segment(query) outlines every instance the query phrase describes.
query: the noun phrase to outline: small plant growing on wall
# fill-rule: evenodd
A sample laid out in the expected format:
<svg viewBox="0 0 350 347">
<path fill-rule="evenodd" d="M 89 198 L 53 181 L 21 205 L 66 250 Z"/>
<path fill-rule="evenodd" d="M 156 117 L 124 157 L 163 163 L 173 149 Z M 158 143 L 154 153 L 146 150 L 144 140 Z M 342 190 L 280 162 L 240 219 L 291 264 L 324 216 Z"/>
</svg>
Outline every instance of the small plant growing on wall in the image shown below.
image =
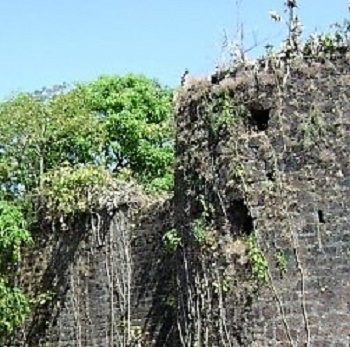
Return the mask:
<svg viewBox="0 0 350 347">
<path fill-rule="evenodd" d="M 283 251 L 279 250 L 276 253 L 275 260 L 276 258 L 276 264 L 281 273 L 281 275 L 285 274 L 287 271 L 288 261 L 286 255 Z"/>
<path fill-rule="evenodd" d="M 260 284 L 266 283 L 268 278 L 268 274 L 267 273 L 268 269 L 268 265 L 267 261 L 258 246 L 255 236 L 252 234 L 246 238 L 247 254 L 250 263 L 253 276 Z"/>
<path fill-rule="evenodd" d="M 305 119 L 305 120 L 301 125 L 301 131 L 304 137 L 303 141 L 303 145 L 305 149 L 307 149 L 313 146 L 322 141 L 322 139 L 326 133 L 326 125 L 324 120 L 319 110 L 313 106 L 311 106 L 309 113 Z"/>
<path fill-rule="evenodd" d="M 163 241 L 164 246 L 166 249 L 167 250 L 171 252 L 175 252 L 180 244 L 181 244 L 181 238 L 176 229 L 171 229 L 165 233 L 162 239 Z"/>
<path fill-rule="evenodd" d="M 205 223 L 203 219 L 197 219 L 192 225 L 192 230 L 194 239 L 199 245 L 203 245 L 206 242 L 207 236 L 205 228 Z"/>
<path fill-rule="evenodd" d="M 241 105 L 237 105 L 234 100 L 229 94 L 228 90 L 224 90 L 218 95 L 213 95 L 211 100 L 208 105 L 208 109 L 207 109 L 211 130 L 215 133 L 224 128 L 234 125 L 237 120 L 247 115 L 246 109 Z"/>
</svg>

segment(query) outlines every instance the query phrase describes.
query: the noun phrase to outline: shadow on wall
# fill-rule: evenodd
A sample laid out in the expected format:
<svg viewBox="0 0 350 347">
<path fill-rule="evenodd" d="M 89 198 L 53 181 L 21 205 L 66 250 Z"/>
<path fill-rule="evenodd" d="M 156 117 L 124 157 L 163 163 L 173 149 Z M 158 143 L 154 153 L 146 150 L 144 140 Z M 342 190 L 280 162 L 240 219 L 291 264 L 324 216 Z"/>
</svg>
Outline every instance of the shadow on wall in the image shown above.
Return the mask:
<svg viewBox="0 0 350 347">
<path fill-rule="evenodd" d="M 131 243 L 131 248 L 133 252 L 133 273 L 132 316 L 133 324 L 140 324 L 144 335 L 144 339 L 152 345 L 157 347 L 172 346 L 176 345 L 175 337 L 176 315 L 175 299 L 176 295 L 175 259 L 173 254 L 165 249 L 162 238 L 165 233 L 173 227 L 172 208 L 173 201 L 170 199 L 155 206 L 151 206 L 146 213 L 143 213 L 140 219 Z"/>
<path fill-rule="evenodd" d="M 125 225 L 130 232 L 130 252 L 132 256 L 132 271 L 130 321 L 131 329 L 141 328 L 142 340 L 147 341 L 153 346 L 174 346 L 175 307 L 174 302 L 175 294 L 175 257 L 164 248 L 162 238 L 165 232 L 172 227 L 172 198 L 152 205 L 139 213 L 137 229 L 132 229 L 127 211 L 117 210 L 115 215 L 101 213 L 99 233 L 101 244 L 97 242 L 91 230 L 91 215 L 80 215 L 70 221 L 64 230 L 58 227 L 53 231 L 51 225 L 40 225 L 32 234 L 35 241 L 35 249 L 27 250 L 23 260 L 23 267 L 21 271 L 21 284 L 31 296 L 46 293 L 50 294 L 49 299 L 34 308 L 24 327 L 11 342 L 11 346 L 44 346 L 59 342 L 64 346 L 69 346 L 76 341 L 93 346 L 99 341 L 104 341 L 104 336 L 110 334 L 108 322 L 111 313 L 105 310 L 111 299 L 108 292 L 104 294 L 107 283 L 105 256 L 112 246 L 117 251 L 114 237 L 113 246 L 109 245 L 110 231 L 117 232 L 119 228 Z M 114 323 L 117 327 L 126 317 L 120 316 L 117 303 L 115 303 Z M 120 218 L 124 215 L 126 224 L 116 225 L 114 217 Z M 122 258 L 114 257 L 115 268 L 123 265 L 118 262 Z M 92 315 L 92 321 L 88 321 L 87 306 Z M 77 329 L 82 329 L 80 335 L 76 337 Z M 74 277 L 81 280 L 73 284 Z M 85 292 L 85 286 L 89 286 L 89 293 Z M 79 316 L 78 323 L 75 316 Z M 97 284 L 99 289 L 94 289 Z M 74 306 L 75 301 L 79 306 Z"/>
<path fill-rule="evenodd" d="M 13 346 L 41 346 L 50 341 L 59 341 L 63 332 L 56 329 L 58 323 L 60 319 L 60 315 L 67 304 L 67 295 L 70 289 L 70 268 L 74 264 L 75 258 L 82 242 L 87 240 L 89 236 L 88 230 L 90 229 L 90 215 L 80 215 L 68 222 L 68 227 L 63 230 L 59 227 L 52 231 L 52 225 L 41 225 L 36 231 L 32 231 L 32 235 L 35 243 L 35 250 L 29 250 L 24 262 L 27 268 L 22 269 L 22 275 L 24 286 L 28 288 L 29 293 L 35 296 L 46 293 L 49 295 L 49 299 L 33 308 L 31 317 L 24 328 L 25 334 L 18 339 L 17 335 Z M 100 232 L 101 238 L 105 238 L 108 232 L 112 216 L 107 215 L 101 219 L 101 225 Z"/>
</svg>

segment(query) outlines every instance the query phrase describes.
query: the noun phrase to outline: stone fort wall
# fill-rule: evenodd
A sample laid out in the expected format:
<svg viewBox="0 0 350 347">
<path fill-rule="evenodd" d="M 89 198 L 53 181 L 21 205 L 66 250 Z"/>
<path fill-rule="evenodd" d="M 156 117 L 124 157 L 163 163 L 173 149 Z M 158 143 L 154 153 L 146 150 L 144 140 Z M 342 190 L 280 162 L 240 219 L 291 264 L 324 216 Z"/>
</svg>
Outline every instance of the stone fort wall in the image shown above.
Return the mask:
<svg viewBox="0 0 350 347">
<path fill-rule="evenodd" d="M 19 268 L 17 280 L 29 293 L 50 293 L 50 299 L 39 303 L 10 346 L 92 347 L 103 346 L 310 346 L 350 346 L 350 281 L 349 264 L 350 240 L 349 198 L 350 176 L 349 152 L 350 138 L 350 69 L 348 56 L 343 54 L 335 58 L 297 61 L 287 68 L 274 60 L 257 68 L 245 67 L 215 75 L 212 79 L 187 82 L 177 97 L 176 114 L 176 176 L 174 197 L 145 203 L 144 197 L 119 191 L 114 194 L 125 197 L 109 208 L 105 208 L 88 215 L 80 215 L 70 219 L 65 229 L 42 223 L 34 235 L 37 247 L 27 250 Z M 163 235 L 174 227 L 181 241 L 173 253 L 164 247 Z"/>
</svg>

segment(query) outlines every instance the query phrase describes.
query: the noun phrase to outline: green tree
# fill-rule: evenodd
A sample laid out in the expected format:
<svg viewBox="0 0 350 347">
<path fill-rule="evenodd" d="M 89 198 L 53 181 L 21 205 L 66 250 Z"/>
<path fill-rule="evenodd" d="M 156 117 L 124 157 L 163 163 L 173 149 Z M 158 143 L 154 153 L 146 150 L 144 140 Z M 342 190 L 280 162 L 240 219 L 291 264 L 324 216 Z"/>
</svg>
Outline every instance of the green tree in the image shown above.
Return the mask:
<svg viewBox="0 0 350 347">
<path fill-rule="evenodd" d="M 85 96 L 80 89 L 76 88 L 67 92 L 41 98 L 28 94 L 22 94 L 0 104 L 0 142 L 1 146 L 0 159 L 0 182 L 3 188 L 9 190 L 23 185 L 27 191 L 42 185 L 42 178 L 45 173 L 67 162 L 74 164 L 79 163 L 88 163 L 97 159 L 105 140 L 103 123 L 93 115 L 87 107 Z"/>
<path fill-rule="evenodd" d="M 0 184 L 8 191 L 24 186 L 27 192 L 42 185 L 43 175 L 49 170 L 54 170 L 67 162 L 72 165 L 93 163 L 107 168 L 122 177 L 133 177 L 141 183 L 153 188 L 168 189 L 172 186 L 173 174 L 172 167 L 174 154 L 173 149 L 172 118 L 172 94 L 170 90 L 162 87 L 154 81 L 143 76 L 129 75 L 123 76 L 102 77 L 91 83 L 77 86 L 69 90 L 64 89 L 44 90 L 34 95 L 28 94 L 21 94 L 0 104 L 0 122 L 2 126 L 0 130 Z"/>
<path fill-rule="evenodd" d="M 105 156 L 107 164 L 115 173 L 128 174 L 148 186 L 159 188 L 168 189 L 172 186 L 174 153 L 173 148 L 172 115 L 172 91 L 162 87 L 156 82 L 144 76 L 131 74 L 124 76 L 103 76 L 91 83 L 80 87 L 87 92 L 86 93 L 91 109 L 98 117 L 104 121 L 106 131 Z"/>
</svg>

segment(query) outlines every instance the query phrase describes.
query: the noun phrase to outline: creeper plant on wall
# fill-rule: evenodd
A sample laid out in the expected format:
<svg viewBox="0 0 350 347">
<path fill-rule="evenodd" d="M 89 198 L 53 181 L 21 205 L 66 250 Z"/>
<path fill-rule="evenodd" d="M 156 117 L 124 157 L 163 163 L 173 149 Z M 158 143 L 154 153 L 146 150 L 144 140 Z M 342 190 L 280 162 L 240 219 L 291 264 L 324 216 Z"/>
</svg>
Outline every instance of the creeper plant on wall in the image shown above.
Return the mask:
<svg viewBox="0 0 350 347">
<path fill-rule="evenodd" d="M 258 246 L 255 236 L 252 234 L 246 238 L 247 251 L 247 255 L 250 263 L 253 276 L 258 282 L 259 284 L 263 284 L 267 282 L 268 278 L 268 265 L 267 261 Z"/>
</svg>

